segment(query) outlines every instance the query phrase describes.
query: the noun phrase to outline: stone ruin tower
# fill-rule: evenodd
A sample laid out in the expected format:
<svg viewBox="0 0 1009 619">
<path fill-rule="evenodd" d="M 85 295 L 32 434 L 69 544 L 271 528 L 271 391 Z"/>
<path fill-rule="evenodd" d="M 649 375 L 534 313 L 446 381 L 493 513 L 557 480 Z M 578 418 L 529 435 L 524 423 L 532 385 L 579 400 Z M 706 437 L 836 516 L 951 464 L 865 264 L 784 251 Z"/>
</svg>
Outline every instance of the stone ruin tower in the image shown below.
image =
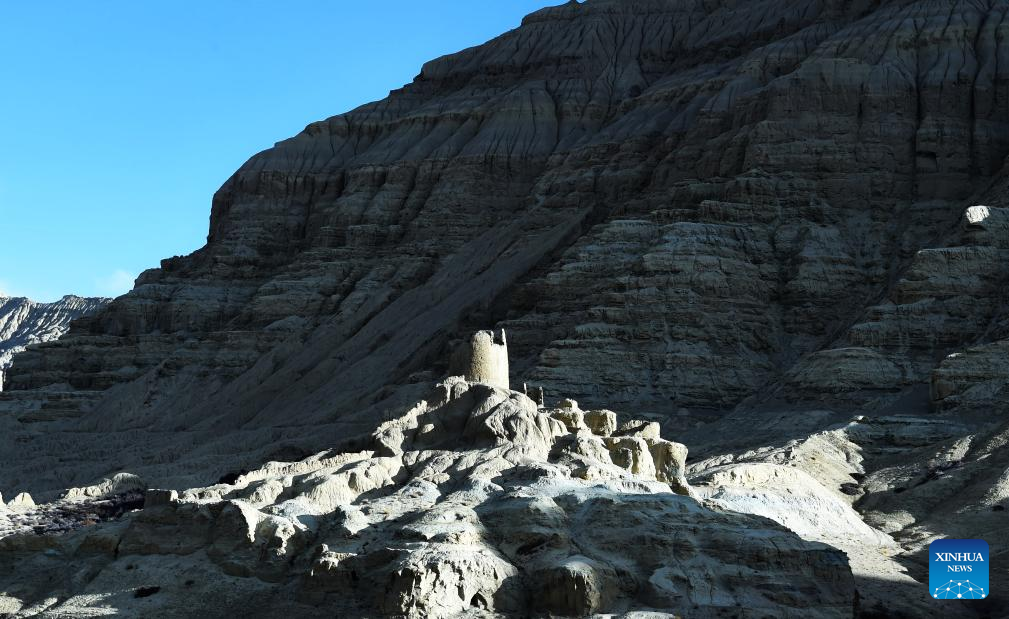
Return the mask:
<svg viewBox="0 0 1009 619">
<path fill-rule="evenodd" d="M 464 376 L 467 381 L 482 383 L 505 389 L 510 389 L 508 354 L 504 329 L 497 332 L 486 330 L 475 332 L 468 340 L 457 347 L 450 361 L 450 375 Z"/>
</svg>

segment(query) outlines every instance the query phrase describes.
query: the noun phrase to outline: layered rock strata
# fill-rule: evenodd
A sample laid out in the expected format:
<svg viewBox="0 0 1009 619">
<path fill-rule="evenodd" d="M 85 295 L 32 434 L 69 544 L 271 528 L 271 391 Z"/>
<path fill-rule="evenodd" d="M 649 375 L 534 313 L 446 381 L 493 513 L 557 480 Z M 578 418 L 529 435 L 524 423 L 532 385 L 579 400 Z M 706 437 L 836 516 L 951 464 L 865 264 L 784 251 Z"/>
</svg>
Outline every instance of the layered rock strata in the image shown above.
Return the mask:
<svg viewBox="0 0 1009 619">
<path fill-rule="evenodd" d="M 97 298 L 85 298 L 69 295 L 53 303 L 39 303 L 23 297 L 12 298 L 0 295 L 0 392 L 4 383 L 4 373 L 11 365 L 14 355 L 25 350 L 28 346 L 56 340 L 68 330 L 72 321 L 96 312 L 107 303 L 109 299 Z"/>
<path fill-rule="evenodd" d="M 512 377 L 588 403 L 704 422 L 785 384 L 787 400 L 809 401 L 836 368 L 844 380 L 826 387 L 845 403 L 859 390 L 892 394 L 929 380 L 927 357 L 952 352 L 985 318 L 957 319 L 993 280 L 978 273 L 976 286 L 935 310 L 951 312 L 922 354 L 893 360 L 873 342 L 897 342 L 875 317 L 926 312 L 915 297 L 942 283 L 921 273 L 970 260 L 988 264 L 995 255 L 928 250 L 955 228 L 972 195 L 1001 181 L 1008 142 L 1004 2 L 778 2 L 722 3 L 596 0 L 544 9 L 492 42 L 426 64 L 415 81 L 384 100 L 306 127 L 306 131 L 252 158 L 216 193 L 207 247 L 141 275 L 134 291 L 75 328 L 68 339 L 25 356 L 8 382 L 19 391 L 58 383 L 108 394 L 83 426 L 101 433 L 124 427 L 257 429 L 303 425 L 307 443 L 367 432 L 375 420 L 358 418 L 382 390 L 443 359 L 446 345 L 476 322 L 508 327 L 513 355 Z M 876 303 L 902 280 L 891 304 Z"/>
</svg>

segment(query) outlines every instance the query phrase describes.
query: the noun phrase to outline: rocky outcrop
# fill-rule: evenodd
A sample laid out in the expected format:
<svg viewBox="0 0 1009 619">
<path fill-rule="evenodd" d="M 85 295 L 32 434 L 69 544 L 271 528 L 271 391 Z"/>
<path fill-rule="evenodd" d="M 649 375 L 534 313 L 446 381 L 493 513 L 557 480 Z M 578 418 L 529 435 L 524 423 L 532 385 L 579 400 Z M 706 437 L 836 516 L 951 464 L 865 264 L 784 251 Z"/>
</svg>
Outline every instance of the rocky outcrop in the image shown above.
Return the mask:
<svg viewBox="0 0 1009 619">
<path fill-rule="evenodd" d="M 433 390 L 425 399 L 378 428 L 363 452 L 324 452 L 298 462 L 270 462 L 229 482 L 185 492 L 150 490 L 143 509 L 115 522 L 91 525 L 63 537 L 8 536 L 0 541 L 0 607 L 14 617 L 33 615 L 86 616 L 112 609 L 119 614 L 227 616 L 235 615 L 308 617 L 323 614 L 350 616 L 443 617 L 472 616 L 570 616 L 647 611 L 653 616 L 721 617 L 739 611 L 785 617 L 850 617 L 854 601 L 853 580 L 844 554 L 821 543 L 807 541 L 766 519 L 733 513 L 693 499 L 683 477 L 685 447 L 660 438 L 653 424 L 629 421 L 609 435 L 590 428 L 583 419 L 614 416 L 613 412 L 584 413 L 575 407 L 540 409 L 524 394 L 453 378 Z M 81 489 L 59 503 L 75 504 L 113 488 L 111 480 L 97 489 Z M 48 571 L 55 560 L 69 577 L 56 583 Z"/>
<path fill-rule="evenodd" d="M 56 340 L 68 330 L 73 320 L 94 313 L 107 303 L 108 299 L 65 296 L 60 300 L 52 303 L 39 303 L 26 298 L 12 298 L 0 296 L 0 390 L 3 389 L 4 372 L 11 366 L 14 355 L 24 350 L 28 346 Z"/>
</svg>

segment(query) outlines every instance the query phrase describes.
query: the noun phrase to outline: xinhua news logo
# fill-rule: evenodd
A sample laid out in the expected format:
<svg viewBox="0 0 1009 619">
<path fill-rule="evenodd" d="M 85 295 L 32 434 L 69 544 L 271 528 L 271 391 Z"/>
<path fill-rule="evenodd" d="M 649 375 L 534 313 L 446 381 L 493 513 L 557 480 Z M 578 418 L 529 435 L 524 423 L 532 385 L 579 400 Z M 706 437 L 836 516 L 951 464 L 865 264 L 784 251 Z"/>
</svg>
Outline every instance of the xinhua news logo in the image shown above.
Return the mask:
<svg viewBox="0 0 1009 619">
<path fill-rule="evenodd" d="M 956 600 L 985 599 L 989 594 L 989 546 L 985 541 L 978 539 L 942 539 L 931 542 L 929 549 L 929 584 L 931 597 L 938 599 L 952 599 Z"/>
</svg>

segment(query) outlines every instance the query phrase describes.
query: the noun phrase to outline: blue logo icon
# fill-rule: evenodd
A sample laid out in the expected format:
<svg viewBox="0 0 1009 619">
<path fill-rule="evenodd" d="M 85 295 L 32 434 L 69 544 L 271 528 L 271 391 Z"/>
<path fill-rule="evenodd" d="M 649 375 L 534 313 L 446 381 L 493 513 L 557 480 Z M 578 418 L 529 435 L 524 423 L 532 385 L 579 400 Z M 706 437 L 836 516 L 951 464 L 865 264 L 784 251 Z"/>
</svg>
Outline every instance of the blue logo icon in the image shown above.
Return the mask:
<svg viewBox="0 0 1009 619">
<path fill-rule="evenodd" d="M 943 539 L 933 541 L 929 548 L 929 579 L 930 595 L 935 599 L 985 599 L 989 594 L 989 546 L 985 541 L 977 539 Z"/>
</svg>

